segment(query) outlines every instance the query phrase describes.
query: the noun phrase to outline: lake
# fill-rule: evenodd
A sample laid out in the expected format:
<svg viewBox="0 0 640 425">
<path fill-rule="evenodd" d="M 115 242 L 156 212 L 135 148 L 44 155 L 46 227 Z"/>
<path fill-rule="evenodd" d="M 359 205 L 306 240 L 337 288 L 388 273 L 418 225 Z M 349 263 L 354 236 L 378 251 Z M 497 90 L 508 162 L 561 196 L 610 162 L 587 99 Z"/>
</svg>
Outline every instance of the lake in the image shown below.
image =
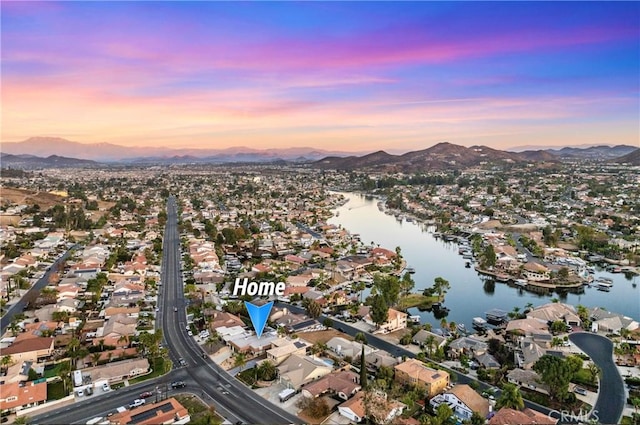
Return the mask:
<svg viewBox="0 0 640 425">
<path fill-rule="evenodd" d="M 634 279 L 627 279 L 624 274 L 615 274 L 596 269 L 595 277 L 610 277 L 614 283 L 610 292 L 602 292 L 593 287 L 585 287 L 583 293 L 570 293 L 562 295 L 556 293 L 538 294 L 499 282 L 485 281 L 471 268 L 465 268 L 465 260 L 458 253 L 458 244 L 433 237 L 433 229 L 414 222 L 402 221 L 379 210 L 377 205 L 378 199 L 354 193 L 342 193 L 349 201 L 333 211 L 339 215 L 330 218 L 329 223 L 341 226 L 353 234 L 359 234 L 362 242 L 367 245 L 371 243 L 392 250 L 399 246 L 407 265 L 415 269 L 414 279 L 416 292 L 432 285 L 437 276 L 443 277 L 450 282 L 451 288 L 446 295 L 444 304 L 450 311 L 446 317 L 447 321 L 466 324 L 467 329 L 471 329 L 473 317 L 485 317 L 485 312 L 493 308 L 509 311 L 518 306 L 522 311 L 529 302 L 535 306 L 550 302 L 554 297 L 563 302 L 574 305 L 582 304 L 587 307 L 602 307 L 614 312 L 620 313 L 638 320 L 640 315 L 640 289 L 633 286 Z M 439 327 L 441 317 L 435 317 L 433 312 L 421 312 L 414 308 L 409 310 L 410 314 L 421 315 L 421 323 L 429 323 Z"/>
</svg>

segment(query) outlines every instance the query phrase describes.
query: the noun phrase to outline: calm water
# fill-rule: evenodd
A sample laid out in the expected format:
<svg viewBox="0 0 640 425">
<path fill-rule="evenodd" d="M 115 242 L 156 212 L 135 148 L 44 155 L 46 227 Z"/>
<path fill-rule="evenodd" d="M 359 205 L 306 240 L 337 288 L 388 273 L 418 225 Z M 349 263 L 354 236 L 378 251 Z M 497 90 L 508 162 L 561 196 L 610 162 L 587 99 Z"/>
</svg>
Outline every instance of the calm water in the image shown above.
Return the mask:
<svg viewBox="0 0 640 425">
<path fill-rule="evenodd" d="M 565 296 L 556 293 L 544 294 L 537 294 L 498 282 L 492 283 L 483 281 L 472 268 L 465 268 L 465 261 L 458 253 L 458 245 L 453 243 L 434 238 L 430 230 L 416 223 L 400 222 L 393 216 L 381 212 L 377 206 L 377 200 L 357 194 L 342 193 L 349 200 L 346 204 L 336 209 L 340 216 L 330 218 L 329 223 L 341 226 L 351 232 L 359 234 L 362 242 L 366 244 L 374 243 L 392 250 L 398 245 L 408 265 L 415 268 L 415 291 L 419 291 L 432 285 L 435 278 L 441 276 L 450 282 L 451 288 L 446 295 L 444 305 L 450 309 L 446 319 L 458 323 L 464 323 L 470 330 L 473 317 L 479 316 L 484 318 L 485 312 L 493 308 L 499 308 L 510 312 L 515 306 L 523 310 L 527 302 L 536 306 L 549 302 L 554 297 L 573 305 L 581 304 L 590 307 L 601 307 L 638 319 L 640 315 L 640 288 L 632 286 L 633 279 L 629 281 L 624 274 L 614 274 L 597 270 L 595 276 L 605 276 L 613 279 L 614 284 L 610 292 L 601 292 L 594 287 L 585 289 L 583 294 L 570 293 Z M 416 309 L 411 309 L 409 314 L 419 314 L 422 318 L 421 322 L 439 325 L 441 317 L 436 318 L 432 312 L 420 312 Z M 636 282 L 640 283 L 640 278 L 636 277 Z"/>
</svg>

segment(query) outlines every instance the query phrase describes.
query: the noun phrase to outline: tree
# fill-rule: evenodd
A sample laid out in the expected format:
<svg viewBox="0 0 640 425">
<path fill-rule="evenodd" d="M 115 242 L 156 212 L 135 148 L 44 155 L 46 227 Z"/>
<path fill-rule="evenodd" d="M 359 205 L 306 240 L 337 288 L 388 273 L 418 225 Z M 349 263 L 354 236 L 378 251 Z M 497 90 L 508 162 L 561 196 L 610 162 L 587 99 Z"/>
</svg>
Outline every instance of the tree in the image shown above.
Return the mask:
<svg viewBox="0 0 640 425">
<path fill-rule="evenodd" d="M 576 355 L 571 355 L 565 358 L 565 360 L 571 370 L 572 376 L 575 376 L 583 367 L 583 359 Z"/>
<path fill-rule="evenodd" d="M 243 353 L 237 353 L 234 357 L 234 366 L 240 368 L 241 372 L 246 363 L 246 355 Z"/>
<path fill-rule="evenodd" d="M 431 418 L 430 425 L 453 425 L 457 422 L 453 418 L 453 410 L 445 403 L 441 403 L 437 408 L 435 412 L 435 417 Z"/>
<path fill-rule="evenodd" d="M 481 268 L 494 267 L 496 264 L 497 259 L 493 245 L 489 244 L 487 244 L 482 254 Z"/>
<path fill-rule="evenodd" d="M 270 360 L 264 360 L 257 368 L 257 373 L 260 380 L 266 381 L 270 381 L 274 380 L 277 376 L 277 369 L 275 365 Z"/>
<path fill-rule="evenodd" d="M 388 320 L 388 311 L 389 307 L 382 296 L 378 294 L 373 297 L 370 313 L 373 322 L 380 326 Z"/>
<path fill-rule="evenodd" d="M 4 370 L 5 369 L 9 367 L 13 362 L 11 355 L 4 355 L 0 360 L 0 364 Z"/>
<path fill-rule="evenodd" d="M 474 425 L 484 425 L 486 422 L 486 418 L 485 418 L 480 414 L 476 411 L 474 411 L 470 419 L 471 424 Z"/>
<path fill-rule="evenodd" d="M 415 283 L 410 273 L 405 273 L 402 278 L 400 282 L 401 290 L 405 295 L 409 294 L 413 289 L 415 285 Z"/>
<path fill-rule="evenodd" d="M 306 311 L 307 309 L 307 314 L 314 319 L 319 317 L 322 313 L 322 308 L 320 304 L 314 300 L 312 300 L 307 304 Z"/>
<path fill-rule="evenodd" d="M 551 332 L 555 334 L 565 332 L 567 328 L 566 329 L 566 324 L 562 321 L 560 320 L 556 320 L 551 324 L 550 328 Z"/>
<path fill-rule="evenodd" d="M 365 353 L 365 346 L 363 343 L 361 348 L 360 365 L 360 383 L 362 390 L 366 390 L 368 381 L 367 374 L 366 364 Z"/>
<path fill-rule="evenodd" d="M 367 342 L 366 335 L 362 332 L 357 332 L 354 338 L 356 342 L 358 342 L 362 344 L 366 344 Z"/>
<path fill-rule="evenodd" d="M 441 277 L 436 277 L 434 280 L 434 284 L 432 287 L 434 292 L 438 293 L 439 299 L 442 300 L 447 291 L 451 288 L 449 281 Z"/>
<path fill-rule="evenodd" d="M 505 384 L 497 401 L 496 402 L 496 410 L 504 407 L 518 410 L 522 410 L 524 407 L 524 403 L 519 387 L 514 384 L 509 383 Z"/>
<path fill-rule="evenodd" d="M 533 368 L 540 376 L 541 381 L 549 386 L 549 394 L 551 398 L 562 402 L 567 397 L 569 383 L 573 375 L 571 365 L 561 358 L 549 355 L 544 355 L 534 364 Z"/>
</svg>

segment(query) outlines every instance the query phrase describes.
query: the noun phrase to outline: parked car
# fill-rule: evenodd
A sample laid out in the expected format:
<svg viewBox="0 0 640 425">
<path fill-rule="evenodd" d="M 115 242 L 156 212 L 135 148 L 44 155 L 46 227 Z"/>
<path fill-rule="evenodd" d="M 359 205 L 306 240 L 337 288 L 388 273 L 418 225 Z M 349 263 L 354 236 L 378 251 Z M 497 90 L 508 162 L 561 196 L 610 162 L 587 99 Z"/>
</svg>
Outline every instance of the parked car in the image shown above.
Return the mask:
<svg viewBox="0 0 640 425">
<path fill-rule="evenodd" d="M 130 409 L 132 409 L 143 405 L 147 402 L 143 399 L 135 399 L 129 406 Z"/>
<path fill-rule="evenodd" d="M 103 383 L 102 388 L 103 392 L 107 392 L 112 390 L 111 389 L 108 383 Z"/>
<path fill-rule="evenodd" d="M 580 387 L 576 387 L 574 390 L 575 393 L 581 395 L 586 396 L 587 394 L 587 393 L 586 389 Z"/>
<path fill-rule="evenodd" d="M 179 388 L 183 388 L 187 385 L 182 381 L 175 381 L 171 383 L 171 387 L 174 389 Z"/>
</svg>

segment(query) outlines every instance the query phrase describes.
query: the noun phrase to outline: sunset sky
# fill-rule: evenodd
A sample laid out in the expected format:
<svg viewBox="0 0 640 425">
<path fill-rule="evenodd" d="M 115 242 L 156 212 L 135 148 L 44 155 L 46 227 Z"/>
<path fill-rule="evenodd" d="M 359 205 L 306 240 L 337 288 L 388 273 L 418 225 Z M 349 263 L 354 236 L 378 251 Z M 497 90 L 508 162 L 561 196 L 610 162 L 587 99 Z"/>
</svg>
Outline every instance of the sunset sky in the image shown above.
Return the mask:
<svg viewBox="0 0 640 425">
<path fill-rule="evenodd" d="M 422 149 L 442 141 L 470 146 L 478 143 L 501 149 L 524 145 L 561 145 L 601 143 L 638 145 L 640 136 L 640 2 L 533 2 L 387 2 L 365 3 L 306 2 L 300 3 L 204 2 L 13 2 L 1 1 L 2 70 L 2 142 L 18 142 L 33 136 L 55 136 L 85 143 L 110 142 L 124 145 L 222 148 L 232 146 L 263 148 L 305 146 L 345 151 L 404 151 Z"/>
</svg>

